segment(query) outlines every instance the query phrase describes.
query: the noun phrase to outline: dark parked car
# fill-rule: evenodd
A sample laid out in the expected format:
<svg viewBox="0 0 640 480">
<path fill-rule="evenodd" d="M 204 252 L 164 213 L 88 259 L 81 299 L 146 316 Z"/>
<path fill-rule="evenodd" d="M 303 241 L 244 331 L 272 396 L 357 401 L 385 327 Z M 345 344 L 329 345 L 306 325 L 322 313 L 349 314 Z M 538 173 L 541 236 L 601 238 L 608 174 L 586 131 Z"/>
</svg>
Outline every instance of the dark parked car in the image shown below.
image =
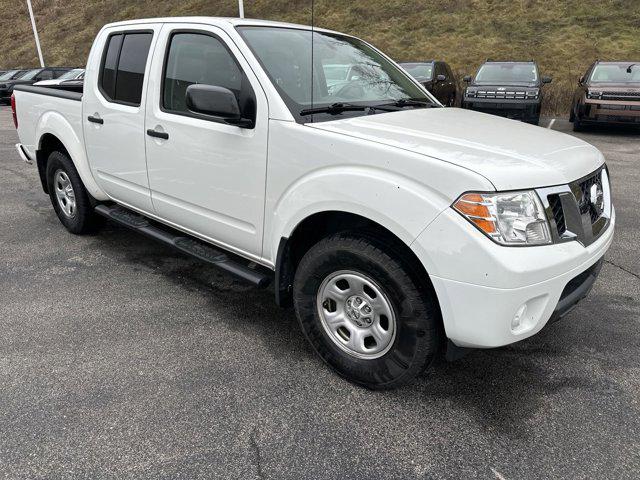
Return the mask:
<svg viewBox="0 0 640 480">
<path fill-rule="evenodd" d="M 455 106 L 458 93 L 457 82 L 450 67 L 446 62 L 429 60 L 424 62 L 404 62 L 400 64 L 407 72 L 419 82 L 444 105 L 450 107 Z"/>
<path fill-rule="evenodd" d="M 553 81 L 550 77 L 540 76 L 538 66 L 534 61 L 524 62 L 501 62 L 488 60 L 479 69 L 475 77 L 467 76 L 463 80 L 469 84 L 464 93 L 462 107 L 469 109 L 520 120 L 537 125 L 540 117 L 541 106 L 543 99 L 543 85 Z"/>
<path fill-rule="evenodd" d="M 570 117 L 574 130 L 579 131 L 585 124 L 622 124 L 640 126 L 640 62 L 608 62 L 596 61 L 589 68 L 584 76 L 580 78 L 573 100 Z"/>
<path fill-rule="evenodd" d="M 31 85 L 39 81 L 55 79 L 71 69 L 70 67 L 47 67 L 45 68 L 39 68 L 26 71 L 22 75 L 6 80 L 0 80 L 0 102 L 8 103 L 13 92 L 15 85 Z"/>
</svg>

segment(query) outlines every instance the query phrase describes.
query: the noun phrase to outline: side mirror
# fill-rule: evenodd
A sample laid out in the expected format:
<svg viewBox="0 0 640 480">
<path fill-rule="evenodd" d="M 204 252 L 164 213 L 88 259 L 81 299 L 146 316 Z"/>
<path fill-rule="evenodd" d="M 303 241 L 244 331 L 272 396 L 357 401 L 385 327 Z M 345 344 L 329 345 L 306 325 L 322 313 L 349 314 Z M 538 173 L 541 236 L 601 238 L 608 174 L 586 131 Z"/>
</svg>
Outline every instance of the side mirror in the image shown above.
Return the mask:
<svg viewBox="0 0 640 480">
<path fill-rule="evenodd" d="M 584 76 L 580 76 L 578 80 L 578 84 L 581 85 L 584 83 Z"/>
<path fill-rule="evenodd" d="M 552 77 L 548 76 L 543 76 L 542 75 L 541 80 L 543 84 L 548 84 L 552 82 Z"/>
<path fill-rule="evenodd" d="M 441 74 L 439 75 L 437 75 L 436 80 L 438 82 L 442 82 L 446 80 L 446 76 Z"/>
<path fill-rule="evenodd" d="M 472 81 L 472 77 L 473 76 L 467 75 L 463 77 L 463 81 L 466 83 L 470 83 Z"/>
<path fill-rule="evenodd" d="M 242 118 L 239 104 L 237 99 L 233 92 L 227 88 L 216 86 L 200 84 L 193 84 L 188 87 L 186 91 L 186 106 L 192 112 L 221 118 L 227 123 L 244 128 L 253 128 L 253 120 Z"/>
</svg>

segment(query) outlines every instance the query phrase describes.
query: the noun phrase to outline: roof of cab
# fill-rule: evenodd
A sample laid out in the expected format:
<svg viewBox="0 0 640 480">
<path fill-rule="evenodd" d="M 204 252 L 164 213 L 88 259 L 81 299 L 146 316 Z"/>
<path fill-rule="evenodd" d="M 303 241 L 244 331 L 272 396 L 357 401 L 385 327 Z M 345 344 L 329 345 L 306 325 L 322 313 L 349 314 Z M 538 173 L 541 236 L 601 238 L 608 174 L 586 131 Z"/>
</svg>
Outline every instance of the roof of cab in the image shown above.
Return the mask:
<svg viewBox="0 0 640 480">
<path fill-rule="evenodd" d="M 266 26 L 310 30 L 312 26 L 266 20 L 228 17 L 220 17 L 187 16 L 183 17 L 172 17 L 152 18 L 129 20 L 107 24 L 104 28 L 108 28 L 122 26 L 127 26 L 139 24 L 158 23 L 189 23 L 219 26 L 230 26 L 234 27 L 241 26 Z M 316 31 L 334 33 L 341 33 L 330 30 L 314 27 L 312 28 Z"/>
</svg>

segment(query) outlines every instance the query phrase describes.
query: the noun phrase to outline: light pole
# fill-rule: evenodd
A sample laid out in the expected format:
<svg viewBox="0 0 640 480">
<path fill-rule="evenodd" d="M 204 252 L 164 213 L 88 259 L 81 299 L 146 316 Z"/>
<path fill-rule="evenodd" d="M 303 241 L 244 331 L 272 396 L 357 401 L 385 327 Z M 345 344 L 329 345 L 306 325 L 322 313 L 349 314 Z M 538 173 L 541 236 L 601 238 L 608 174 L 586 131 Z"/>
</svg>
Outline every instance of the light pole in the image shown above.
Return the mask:
<svg viewBox="0 0 640 480">
<path fill-rule="evenodd" d="M 243 0 L 238 0 L 239 14 L 239 18 L 244 18 L 244 9 Z"/>
<path fill-rule="evenodd" d="M 45 67 L 44 61 L 40 44 L 39 37 L 37 31 L 31 0 L 27 0 L 28 8 L 30 16 L 37 49 L 39 59 L 41 67 Z"/>
</svg>

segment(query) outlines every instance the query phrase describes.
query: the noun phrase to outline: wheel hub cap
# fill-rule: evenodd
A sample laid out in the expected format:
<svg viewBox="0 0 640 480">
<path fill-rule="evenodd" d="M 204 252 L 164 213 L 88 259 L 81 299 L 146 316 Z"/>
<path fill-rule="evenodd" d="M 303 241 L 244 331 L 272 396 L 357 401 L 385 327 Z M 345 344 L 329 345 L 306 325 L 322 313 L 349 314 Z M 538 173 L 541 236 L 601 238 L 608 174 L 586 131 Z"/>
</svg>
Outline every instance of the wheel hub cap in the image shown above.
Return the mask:
<svg viewBox="0 0 640 480">
<path fill-rule="evenodd" d="M 53 184 L 57 201 L 60 208 L 64 215 L 70 218 L 74 217 L 76 213 L 76 200 L 73 186 L 66 172 L 62 170 L 57 170 L 54 175 L 54 179 Z"/>
<path fill-rule="evenodd" d="M 325 331 L 334 344 L 350 355 L 364 359 L 373 359 L 381 357 L 390 350 L 395 339 L 396 329 L 395 315 L 390 301 L 381 287 L 372 279 L 358 272 L 345 270 L 328 275 L 320 286 L 317 296 L 317 305 L 319 316 Z"/>
</svg>

